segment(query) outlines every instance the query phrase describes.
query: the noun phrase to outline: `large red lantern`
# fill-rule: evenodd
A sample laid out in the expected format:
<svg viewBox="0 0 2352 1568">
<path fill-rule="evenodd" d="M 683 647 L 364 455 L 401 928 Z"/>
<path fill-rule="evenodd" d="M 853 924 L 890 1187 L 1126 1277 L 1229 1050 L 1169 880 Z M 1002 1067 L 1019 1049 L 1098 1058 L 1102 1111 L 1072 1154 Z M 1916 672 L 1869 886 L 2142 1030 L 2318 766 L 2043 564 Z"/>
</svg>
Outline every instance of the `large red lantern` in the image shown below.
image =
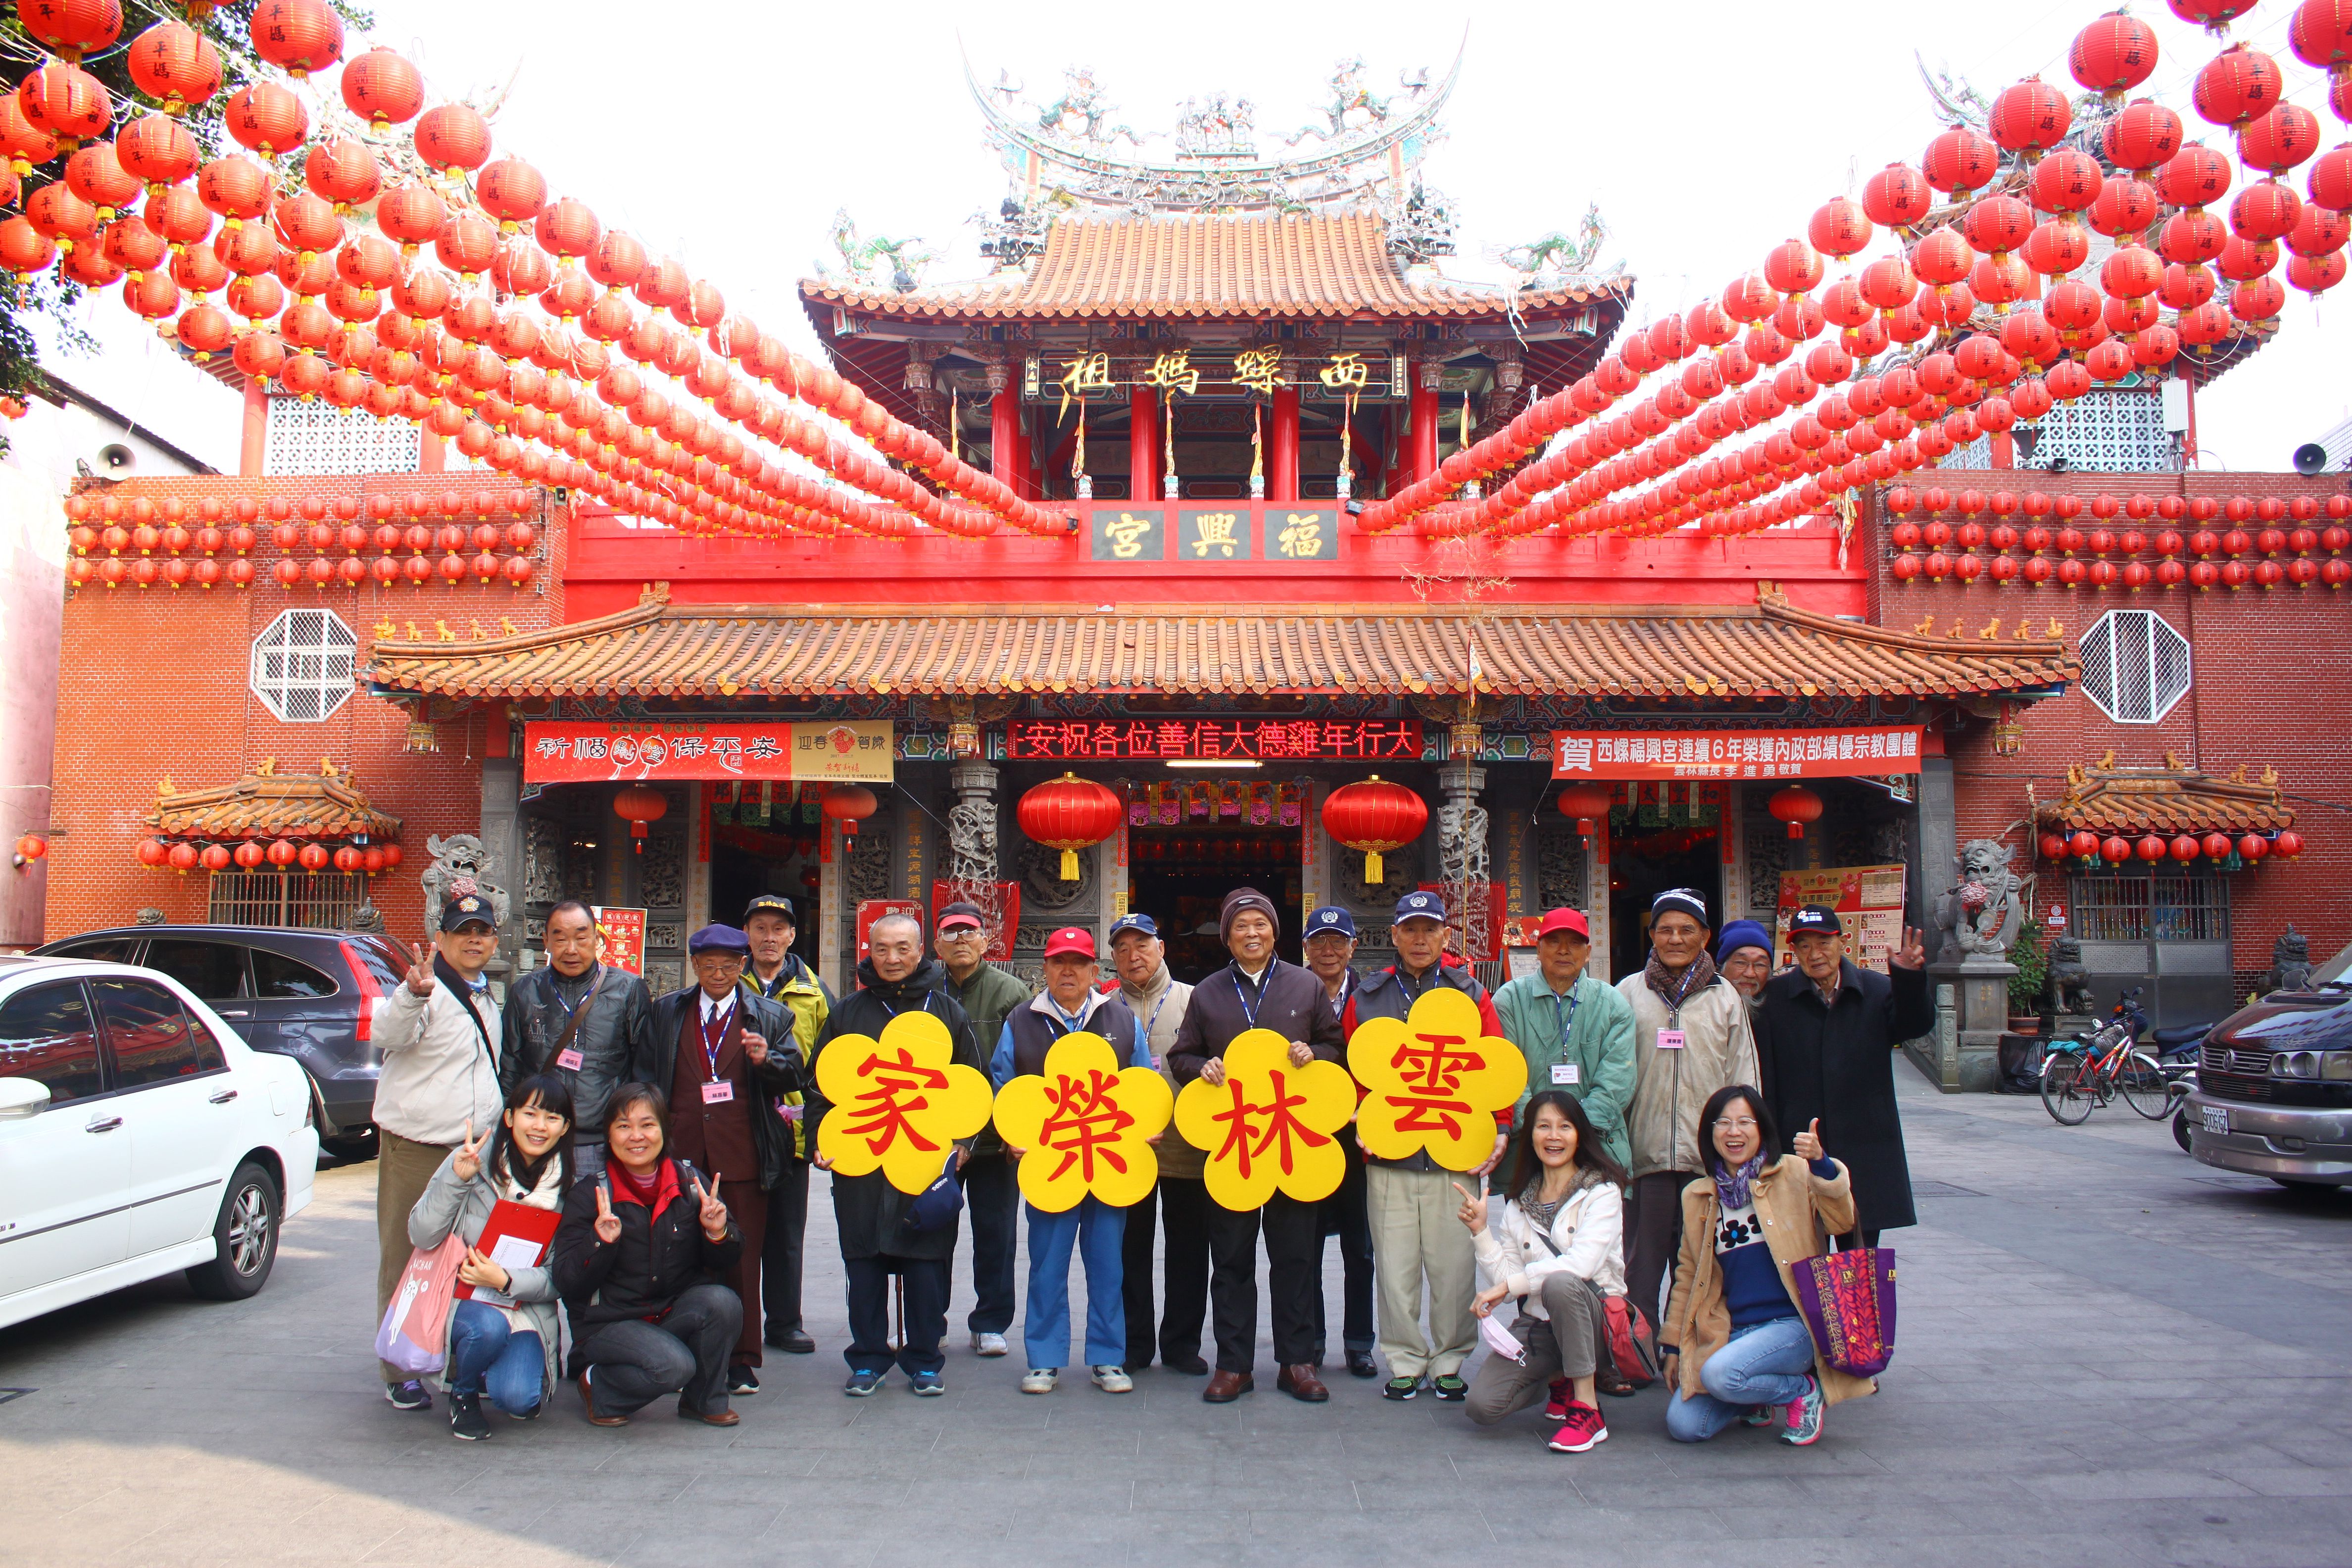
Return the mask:
<svg viewBox="0 0 2352 1568">
<path fill-rule="evenodd" d="M 2217 861 L 2224 859 L 2231 853 L 2232 842 L 2227 834 L 2218 831 L 2211 831 L 2204 836 L 2200 846 L 2204 855 Z"/>
<path fill-rule="evenodd" d="M 614 808 L 616 815 L 629 821 L 635 852 L 642 854 L 650 823 L 660 819 L 667 814 L 668 800 L 658 791 L 638 784 L 623 791 L 614 798 Z"/>
<path fill-rule="evenodd" d="M 226 870 L 232 864 L 233 855 L 228 847 L 219 844 L 212 844 L 204 847 L 199 856 L 199 862 L 207 871 L 217 872 Z"/>
<path fill-rule="evenodd" d="M 2238 852 L 2242 858 L 2249 863 L 2257 862 L 2268 855 L 2272 847 L 2269 841 L 2259 834 L 2249 833 L 2241 837 L 2237 843 Z"/>
<path fill-rule="evenodd" d="M 331 855 L 324 846 L 314 843 L 301 846 L 297 858 L 303 869 L 315 873 L 326 869 L 331 862 Z"/>
<path fill-rule="evenodd" d="M 1102 842 L 1118 830 L 1126 809 L 1119 796 L 1105 785 L 1066 773 L 1062 777 L 1027 790 L 1017 805 L 1016 817 L 1024 834 L 1035 842 L 1062 851 L 1059 870 L 1061 880 L 1076 880 L 1081 874 L 1076 851 Z"/>
<path fill-rule="evenodd" d="M 1416 840 L 1426 827 L 1429 807 L 1419 793 L 1376 776 L 1333 790 L 1323 804 L 1321 818 L 1325 832 L 1344 847 L 1365 853 L 1365 882 L 1371 887 L 1386 879 L 1382 856 Z"/>
<path fill-rule="evenodd" d="M 247 870 L 257 869 L 265 862 L 266 852 L 262 845 L 255 841 L 247 840 L 237 845 L 233 852 L 233 859 L 240 868 Z"/>
<path fill-rule="evenodd" d="M 2102 841 L 2099 851 L 2102 858 L 2113 865 L 2118 865 L 2131 858 L 2133 851 L 2130 841 L 2119 836 L 2111 835 Z"/>
<path fill-rule="evenodd" d="M 2289 859 L 2297 858 L 2304 849 L 2304 842 L 2300 833 L 2291 828 L 2281 830 L 2276 836 L 2272 847 L 2278 855 Z"/>
<path fill-rule="evenodd" d="M 152 837 L 141 840 L 136 847 L 136 856 L 141 864 L 152 868 L 160 867 L 167 862 L 169 847 L 159 840 Z"/>
<path fill-rule="evenodd" d="M 1804 825 L 1819 820 L 1822 813 L 1823 804 L 1820 795 L 1802 784 L 1791 784 L 1777 791 L 1769 797 L 1768 807 L 1773 816 L 1788 825 L 1788 837 L 1801 840 L 1804 835 Z"/>
<path fill-rule="evenodd" d="M 292 866 L 298 858 L 299 847 L 289 839 L 278 839 L 270 843 L 267 850 L 267 858 L 271 865 L 282 868 Z"/>
<path fill-rule="evenodd" d="M 2160 837 L 2152 833 L 2141 837 L 2134 845 L 2134 852 L 2139 859 L 2151 863 L 2163 859 L 2168 852 L 2167 842 Z"/>
<path fill-rule="evenodd" d="M 2056 860 L 2063 858 L 2067 847 L 2065 838 L 2057 833 L 2042 833 L 2039 838 L 2039 850 L 2043 858 Z"/>
<path fill-rule="evenodd" d="M 1608 816 L 1612 802 L 1612 794 L 1607 786 L 1595 783 L 1577 783 L 1563 787 L 1558 797 L 1558 807 L 1563 815 L 1575 819 L 1577 830 L 1580 837 L 1589 839 L 1596 836 L 1599 822 Z"/>
<path fill-rule="evenodd" d="M 200 852 L 194 845 L 184 842 L 173 845 L 168 851 L 168 862 L 176 872 L 183 874 L 195 868 L 200 862 Z"/>
<path fill-rule="evenodd" d="M 2099 853 L 2100 840 L 2096 835 L 2087 830 L 2078 830 L 2071 836 L 2069 842 L 2069 852 L 2075 857 L 2087 861 L 2096 857 Z"/>
</svg>

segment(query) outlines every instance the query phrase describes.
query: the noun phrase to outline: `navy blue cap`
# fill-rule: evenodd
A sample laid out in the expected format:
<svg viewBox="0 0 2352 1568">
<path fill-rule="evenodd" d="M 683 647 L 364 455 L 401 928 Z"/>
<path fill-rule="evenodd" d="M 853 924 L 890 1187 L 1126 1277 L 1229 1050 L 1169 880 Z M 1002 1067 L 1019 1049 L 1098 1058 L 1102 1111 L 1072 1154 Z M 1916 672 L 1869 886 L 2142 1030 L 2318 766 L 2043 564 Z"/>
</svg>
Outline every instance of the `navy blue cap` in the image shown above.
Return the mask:
<svg viewBox="0 0 2352 1568">
<path fill-rule="evenodd" d="M 1121 932 L 1137 931 L 1157 940 L 1160 934 L 1153 918 L 1148 914 L 1139 912 L 1121 917 L 1114 921 L 1109 929 L 1109 939 L 1114 944 Z"/>
<path fill-rule="evenodd" d="M 1321 932 L 1335 931 L 1353 941 L 1360 935 L 1349 910 L 1339 906 L 1328 905 L 1317 908 L 1307 917 L 1303 935 L 1309 937 Z"/>
<path fill-rule="evenodd" d="M 719 923 L 712 923 L 696 931 L 688 940 L 688 949 L 689 955 L 708 952 L 721 952 L 748 956 L 751 951 L 748 940 L 740 929 Z"/>
<path fill-rule="evenodd" d="M 449 900 L 444 904 L 439 920 L 439 930 L 445 933 L 455 932 L 467 923 L 480 923 L 494 931 L 498 929 L 499 920 L 492 900 L 475 892 L 466 892 Z"/>
<path fill-rule="evenodd" d="M 1791 933 L 1811 931 L 1830 934 L 1842 934 L 1843 927 L 1836 911 L 1819 904 L 1809 904 L 1796 910 L 1790 921 Z"/>
<path fill-rule="evenodd" d="M 1401 923 L 1410 919 L 1428 919 L 1443 923 L 1446 918 L 1446 911 L 1442 900 L 1434 892 L 1414 891 L 1405 895 L 1397 901 L 1392 917 L 1392 923 Z"/>
</svg>

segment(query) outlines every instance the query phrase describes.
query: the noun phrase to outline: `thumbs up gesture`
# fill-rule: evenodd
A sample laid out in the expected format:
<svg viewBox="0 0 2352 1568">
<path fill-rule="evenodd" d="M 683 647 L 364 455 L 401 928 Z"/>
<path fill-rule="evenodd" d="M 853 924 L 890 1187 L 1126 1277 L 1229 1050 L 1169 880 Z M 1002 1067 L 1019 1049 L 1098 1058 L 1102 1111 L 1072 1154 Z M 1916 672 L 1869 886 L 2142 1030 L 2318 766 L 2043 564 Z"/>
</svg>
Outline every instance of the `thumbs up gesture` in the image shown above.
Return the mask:
<svg viewBox="0 0 2352 1568">
<path fill-rule="evenodd" d="M 1792 1151 L 1800 1157 L 1809 1162 L 1822 1159 L 1822 1147 L 1819 1135 L 1819 1118 L 1814 1118 L 1805 1131 L 1796 1134 L 1791 1142 Z"/>
<path fill-rule="evenodd" d="M 618 1243 L 622 1234 L 622 1225 L 611 1205 L 608 1191 L 600 1184 L 596 1193 L 597 1215 L 594 1229 L 599 1241 L 606 1246 Z"/>
</svg>

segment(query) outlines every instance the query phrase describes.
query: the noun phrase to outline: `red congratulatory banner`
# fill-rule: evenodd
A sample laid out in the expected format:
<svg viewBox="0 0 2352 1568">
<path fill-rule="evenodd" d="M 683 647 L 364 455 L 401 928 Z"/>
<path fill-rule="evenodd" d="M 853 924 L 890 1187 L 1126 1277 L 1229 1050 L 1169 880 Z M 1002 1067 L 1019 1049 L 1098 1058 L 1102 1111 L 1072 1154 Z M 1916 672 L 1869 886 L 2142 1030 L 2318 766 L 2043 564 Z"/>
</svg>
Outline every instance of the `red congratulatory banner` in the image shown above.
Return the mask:
<svg viewBox="0 0 2352 1568">
<path fill-rule="evenodd" d="M 895 747 L 891 721 L 749 723 L 533 721 L 525 722 L 524 782 L 530 784 L 747 779 L 808 782 L 887 783 L 893 779 Z"/>
<path fill-rule="evenodd" d="M 1873 727 L 1747 732 L 1555 731 L 1551 734 L 1553 778 L 1627 779 L 1761 779 L 1919 773 L 1922 731 L 1917 727 L 1893 729 Z"/>
</svg>

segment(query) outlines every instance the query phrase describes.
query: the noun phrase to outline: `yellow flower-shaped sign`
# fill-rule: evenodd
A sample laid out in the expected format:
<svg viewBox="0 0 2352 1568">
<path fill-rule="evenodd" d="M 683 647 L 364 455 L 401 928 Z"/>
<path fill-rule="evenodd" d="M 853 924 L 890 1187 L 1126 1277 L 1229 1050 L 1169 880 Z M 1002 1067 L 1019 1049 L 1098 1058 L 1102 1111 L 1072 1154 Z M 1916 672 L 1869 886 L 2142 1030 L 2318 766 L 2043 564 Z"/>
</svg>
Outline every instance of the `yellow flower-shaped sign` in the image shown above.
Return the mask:
<svg viewBox="0 0 2352 1568">
<path fill-rule="evenodd" d="M 1223 1055 L 1226 1081 L 1216 1087 L 1198 1079 L 1185 1087 L 1176 1100 L 1174 1121 L 1186 1141 L 1208 1152 L 1204 1176 L 1209 1195 L 1223 1207 L 1242 1212 L 1261 1207 L 1276 1189 L 1301 1202 L 1316 1202 L 1336 1191 L 1344 1174 L 1345 1161 L 1334 1134 L 1348 1121 L 1355 1100 L 1353 1084 L 1344 1068 L 1318 1058 L 1299 1068 L 1290 1064 L 1288 1041 L 1271 1029 L 1253 1028 L 1234 1037 Z"/>
<path fill-rule="evenodd" d="M 940 1176 L 951 1143 L 978 1132 L 990 1120 L 991 1089 L 985 1074 L 952 1061 L 953 1039 L 942 1020 L 926 1012 L 905 1012 L 887 1023 L 879 1038 L 847 1034 L 832 1039 L 816 1057 L 816 1089 L 832 1108 L 818 1129 L 817 1147 L 839 1174 L 856 1176 L 881 1169 L 894 1187 L 918 1194 Z"/>
<path fill-rule="evenodd" d="M 1424 1150 L 1441 1167 L 1465 1173 L 1483 1163 L 1493 1152 L 1496 1127 L 1493 1113 L 1512 1107 L 1527 1085 L 1526 1059 L 1519 1047 L 1502 1037 L 1484 1035 L 1478 1006 L 1467 994 L 1436 986 L 1412 1003 L 1406 1019 L 1375 1018 L 1360 1025 L 1348 1045 L 1349 1068 L 1368 1092 L 1358 1112 L 1358 1139 L 1366 1154 L 1398 1160 Z"/>
<path fill-rule="evenodd" d="M 1026 1200 L 1042 1211 L 1056 1213 L 1067 1211 L 1090 1194 L 1113 1206 L 1130 1206 L 1150 1192 L 1158 1177 L 1157 1155 L 1146 1140 L 1162 1131 L 1172 1114 L 1173 1097 L 1164 1079 L 1149 1067 L 1120 1068 L 1118 1057 L 1102 1035 L 1082 1031 L 1063 1035 L 1048 1050 L 1042 1075 L 1019 1075 L 1006 1083 L 995 1100 L 994 1122 L 1009 1146 L 1026 1151 L 1019 1163 L 1018 1184 Z"/>
</svg>

